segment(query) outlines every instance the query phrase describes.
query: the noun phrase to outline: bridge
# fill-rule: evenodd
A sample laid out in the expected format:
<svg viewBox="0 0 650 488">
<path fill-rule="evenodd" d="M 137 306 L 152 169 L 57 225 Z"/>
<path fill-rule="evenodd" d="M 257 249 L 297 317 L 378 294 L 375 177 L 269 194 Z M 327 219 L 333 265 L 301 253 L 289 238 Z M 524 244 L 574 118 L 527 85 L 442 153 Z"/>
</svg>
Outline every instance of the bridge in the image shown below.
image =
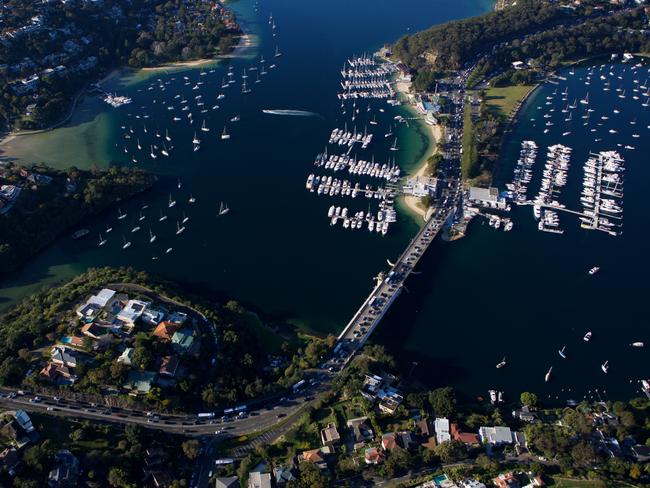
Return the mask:
<svg viewBox="0 0 650 488">
<path fill-rule="evenodd" d="M 335 352 L 350 359 L 354 352 L 363 346 L 400 293 L 407 278 L 412 272 L 428 247 L 444 226 L 453 218 L 455 211 L 455 206 L 438 208 L 408 245 L 400 257 L 392 266 L 387 275 L 378 278 L 376 285 L 338 337 Z M 453 202 L 458 202 L 457 198 L 449 198 Z"/>
</svg>

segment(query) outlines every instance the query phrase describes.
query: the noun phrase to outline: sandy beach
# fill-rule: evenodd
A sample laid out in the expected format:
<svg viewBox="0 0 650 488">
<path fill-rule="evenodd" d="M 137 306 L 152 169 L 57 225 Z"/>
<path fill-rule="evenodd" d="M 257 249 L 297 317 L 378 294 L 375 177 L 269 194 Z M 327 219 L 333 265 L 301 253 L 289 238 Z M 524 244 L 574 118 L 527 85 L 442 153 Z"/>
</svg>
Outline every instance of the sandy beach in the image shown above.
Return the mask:
<svg viewBox="0 0 650 488">
<path fill-rule="evenodd" d="M 412 178 L 419 178 L 425 176 L 427 165 L 427 159 L 438 152 L 437 143 L 443 139 L 443 126 L 439 124 L 432 125 L 424 124 L 430 129 L 431 139 L 430 149 L 425 153 L 417 164 L 417 169 L 415 173 L 408 175 Z M 408 102 L 407 106 L 414 114 L 421 115 L 416 109 L 414 101 L 414 95 L 411 91 L 411 87 L 412 83 L 408 81 L 400 80 L 395 83 L 396 92 L 407 98 Z M 426 217 L 426 209 L 422 207 L 419 197 L 411 196 L 404 196 L 404 202 L 408 209 L 423 219 Z"/>
</svg>

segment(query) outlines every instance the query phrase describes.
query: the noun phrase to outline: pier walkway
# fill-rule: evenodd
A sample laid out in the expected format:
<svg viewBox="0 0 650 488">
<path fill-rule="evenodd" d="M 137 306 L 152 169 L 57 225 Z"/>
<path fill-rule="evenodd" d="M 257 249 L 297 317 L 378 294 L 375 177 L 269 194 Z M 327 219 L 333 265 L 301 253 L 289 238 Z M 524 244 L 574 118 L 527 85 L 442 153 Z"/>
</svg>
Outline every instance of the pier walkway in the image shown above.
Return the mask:
<svg viewBox="0 0 650 488">
<path fill-rule="evenodd" d="M 412 240 L 399 258 L 392 266 L 391 270 L 382 278 L 377 280 L 377 284 L 347 325 L 338 337 L 338 343 L 335 349 L 336 353 L 340 352 L 349 359 L 356 350 L 363 346 L 392 304 L 402 291 L 404 283 L 413 270 L 428 247 L 446 223 L 452 219 L 455 212 L 455 207 L 444 207 L 436 210 L 418 233 Z"/>
</svg>

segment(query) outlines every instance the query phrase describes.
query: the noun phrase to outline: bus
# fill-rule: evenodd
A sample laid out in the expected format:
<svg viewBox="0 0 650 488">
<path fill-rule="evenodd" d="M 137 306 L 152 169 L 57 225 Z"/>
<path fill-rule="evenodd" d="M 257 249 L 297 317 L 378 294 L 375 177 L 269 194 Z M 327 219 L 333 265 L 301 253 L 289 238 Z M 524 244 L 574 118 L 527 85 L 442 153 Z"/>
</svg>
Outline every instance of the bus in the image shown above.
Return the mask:
<svg viewBox="0 0 650 488">
<path fill-rule="evenodd" d="M 197 416 L 198 419 L 212 419 L 215 417 L 215 413 L 213 412 L 206 412 L 202 413 L 198 413 Z"/>
</svg>

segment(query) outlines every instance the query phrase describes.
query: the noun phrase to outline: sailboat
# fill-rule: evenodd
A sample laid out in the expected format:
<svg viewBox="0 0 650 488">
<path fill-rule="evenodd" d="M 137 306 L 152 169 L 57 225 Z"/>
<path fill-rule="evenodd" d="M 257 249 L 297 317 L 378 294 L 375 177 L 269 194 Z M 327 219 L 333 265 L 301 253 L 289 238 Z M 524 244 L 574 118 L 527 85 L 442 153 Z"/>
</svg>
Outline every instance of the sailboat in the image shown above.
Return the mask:
<svg viewBox="0 0 650 488">
<path fill-rule="evenodd" d="M 221 202 L 220 205 L 220 207 L 218 215 L 221 216 L 226 214 L 229 213 L 230 209 L 228 208 L 227 203 L 225 206 L 223 202 Z"/>
<path fill-rule="evenodd" d="M 122 219 L 126 218 L 127 214 L 125 212 L 124 214 L 120 211 L 122 210 L 118 208 L 118 220 L 122 220 Z"/>
<path fill-rule="evenodd" d="M 181 180 L 182 179 L 178 178 L 177 183 L 177 188 L 180 189 L 181 189 L 182 185 Z"/>
<path fill-rule="evenodd" d="M 274 52 L 274 57 L 278 57 L 282 56 L 282 54 L 279 50 L 278 46 L 276 44 L 275 54 Z"/>
<path fill-rule="evenodd" d="M 142 149 L 141 145 L 138 138 L 137 141 L 137 149 L 140 150 Z"/>
<path fill-rule="evenodd" d="M 162 209 L 160 212 L 159 222 L 161 222 L 167 219 L 167 216 L 163 214 Z"/>
<path fill-rule="evenodd" d="M 553 367 L 550 367 L 545 376 L 545 382 L 549 382 L 551 378 L 552 368 Z"/>
<path fill-rule="evenodd" d="M 141 210 L 139 217 L 139 221 L 143 221 L 146 217 L 142 212 Z"/>
<path fill-rule="evenodd" d="M 209 132 L 210 130 L 206 125 L 206 123 L 204 119 L 201 127 L 201 130 L 205 132 Z"/>
<path fill-rule="evenodd" d="M 566 346 L 563 346 L 558 352 L 559 355 L 564 359 L 566 359 L 566 355 L 565 352 Z"/>
<path fill-rule="evenodd" d="M 227 133 L 226 125 L 225 127 L 224 125 L 224 129 L 221 135 L 221 139 L 224 140 L 230 139 L 230 134 Z"/>
<path fill-rule="evenodd" d="M 392 151 L 397 151 L 400 149 L 397 146 L 397 138 L 395 138 L 394 142 L 390 149 Z"/>
<path fill-rule="evenodd" d="M 171 193 L 170 192 L 169 198 L 168 207 L 171 208 L 175 206 L 176 205 L 176 201 L 172 199 Z"/>
<path fill-rule="evenodd" d="M 197 137 L 196 132 L 194 132 L 194 134 L 193 138 L 192 143 L 196 145 L 200 144 L 200 140 Z"/>
<path fill-rule="evenodd" d="M 196 199 L 191 193 L 190 196 L 188 200 L 189 203 L 195 203 L 196 201 Z"/>
<path fill-rule="evenodd" d="M 130 247 L 131 246 L 131 242 L 126 240 L 126 239 L 123 235 L 123 244 L 122 249 L 126 249 Z"/>
<path fill-rule="evenodd" d="M 149 237 L 149 242 L 152 243 L 156 240 L 157 236 L 152 233 L 151 229 L 149 229 L 149 233 L 150 239 Z"/>
<path fill-rule="evenodd" d="M 609 366 L 608 361 L 607 359 L 601 366 L 601 370 L 605 373 L 608 373 Z"/>
<path fill-rule="evenodd" d="M 183 212 L 182 215 L 183 217 L 181 223 L 183 224 L 187 222 L 188 220 L 189 222 L 189 217 L 186 216 L 185 212 Z"/>
<path fill-rule="evenodd" d="M 230 120 L 230 122 L 237 122 L 241 120 L 241 119 L 239 115 L 237 115 L 233 116 Z"/>
<path fill-rule="evenodd" d="M 176 235 L 178 235 L 185 231 L 185 227 L 180 225 L 177 220 L 177 226 Z"/>
<path fill-rule="evenodd" d="M 106 231 L 104 232 L 109 233 L 113 230 L 112 227 L 111 227 L 107 225 L 106 230 Z"/>
<path fill-rule="evenodd" d="M 152 159 L 156 159 L 157 157 L 157 155 L 155 153 L 152 145 L 150 145 L 150 155 Z"/>
<path fill-rule="evenodd" d="M 246 81 L 244 80 L 242 84 L 242 88 L 241 93 L 243 94 L 247 94 L 251 93 L 252 90 L 251 89 L 247 87 Z"/>
<path fill-rule="evenodd" d="M 163 144 L 163 149 L 161 150 L 161 154 L 162 154 L 167 157 L 169 156 L 169 154 L 166 147 L 164 143 Z"/>
<path fill-rule="evenodd" d="M 102 237 L 101 232 L 99 235 L 99 244 L 98 244 L 100 247 L 106 244 L 107 240 Z"/>
<path fill-rule="evenodd" d="M 580 103 L 584 105 L 588 105 L 589 103 L 589 93 L 587 93 L 585 97 L 585 98 L 580 100 Z"/>
<path fill-rule="evenodd" d="M 168 130 L 166 130 L 165 135 L 165 139 L 170 142 L 171 140 L 171 138 L 168 133 Z"/>
</svg>

